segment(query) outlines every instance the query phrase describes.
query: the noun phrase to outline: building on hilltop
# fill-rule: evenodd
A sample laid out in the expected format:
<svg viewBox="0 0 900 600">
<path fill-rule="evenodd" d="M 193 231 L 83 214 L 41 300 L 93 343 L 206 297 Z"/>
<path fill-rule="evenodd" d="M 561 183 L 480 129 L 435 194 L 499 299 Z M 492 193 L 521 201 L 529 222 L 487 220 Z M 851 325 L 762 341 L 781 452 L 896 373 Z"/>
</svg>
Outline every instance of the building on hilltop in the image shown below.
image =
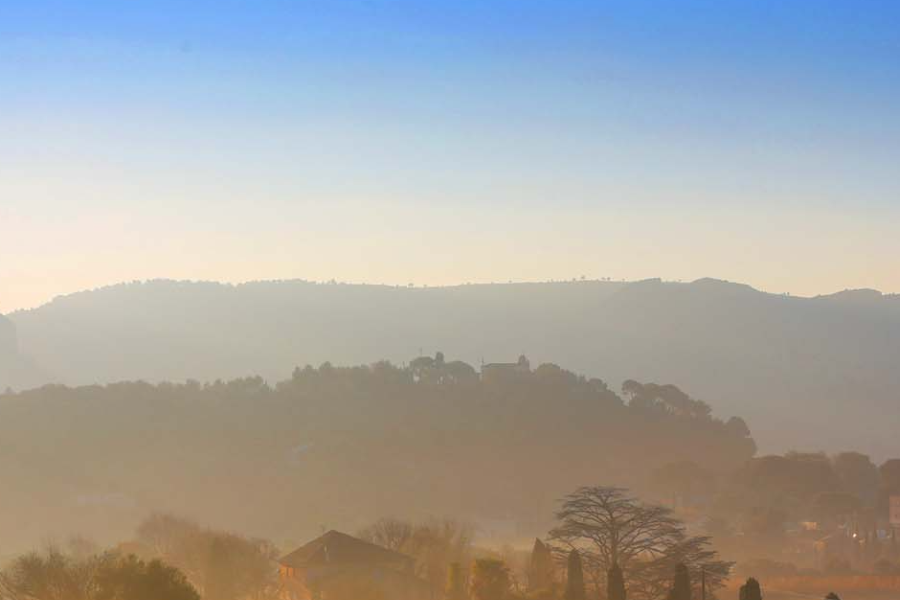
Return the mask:
<svg viewBox="0 0 900 600">
<path fill-rule="evenodd" d="M 431 590 L 427 582 L 415 576 L 413 558 L 337 531 L 332 530 L 280 559 L 279 564 L 279 576 L 282 600 L 339 600 L 363 598 L 390 600 L 431 600 Z"/>
<path fill-rule="evenodd" d="M 489 383 L 505 382 L 517 379 L 531 372 L 529 360 L 522 354 L 516 363 L 495 363 L 483 364 L 481 370 L 482 382 Z"/>
</svg>

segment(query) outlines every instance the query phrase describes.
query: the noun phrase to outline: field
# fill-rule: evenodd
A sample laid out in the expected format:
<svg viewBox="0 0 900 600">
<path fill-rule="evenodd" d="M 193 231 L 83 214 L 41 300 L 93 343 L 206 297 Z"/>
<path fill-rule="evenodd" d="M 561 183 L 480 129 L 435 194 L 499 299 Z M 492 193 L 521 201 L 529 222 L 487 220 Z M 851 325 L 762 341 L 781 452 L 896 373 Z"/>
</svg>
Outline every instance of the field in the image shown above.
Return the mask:
<svg viewBox="0 0 900 600">
<path fill-rule="evenodd" d="M 844 600 L 900 600 L 900 578 L 892 576 L 857 575 L 840 577 L 793 577 L 762 580 L 763 597 L 767 600 L 823 599 L 829 592 L 834 591 Z M 727 589 L 718 595 L 722 598 L 738 598 L 737 583 L 731 582 Z"/>
</svg>

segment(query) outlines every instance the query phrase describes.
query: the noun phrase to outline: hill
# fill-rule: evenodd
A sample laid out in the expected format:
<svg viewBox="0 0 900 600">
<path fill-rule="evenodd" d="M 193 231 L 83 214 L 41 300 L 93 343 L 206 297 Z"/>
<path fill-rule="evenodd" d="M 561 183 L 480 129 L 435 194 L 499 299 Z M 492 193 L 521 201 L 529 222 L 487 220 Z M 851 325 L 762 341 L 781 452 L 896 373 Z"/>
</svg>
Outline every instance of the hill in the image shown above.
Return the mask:
<svg viewBox="0 0 900 600">
<path fill-rule="evenodd" d="M 46 381 L 46 377 L 38 371 L 36 367 L 19 353 L 16 329 L 12 322 L 0 315 L 0 392 L 8 387 L 20 389 L 34 386 Z"/>
<path fill-rule="evenodd" d="M 171 511 L 223 528 L 294 542 L 315 535 L 322 526 L 356 530 L 383 516 L 460 518 L 491 530 L 499 524 L 507 535 L 533 536 L 548 531 L 557 499 L 580 485 L 602 482 L 641 487 L 656 468 L 674 461 L 692 461 L 713 472 L 730 472 L 752 456 L 756 447 L 741 419 L 719 420 L 710 415 L 709 407 L 670 387 L 633 385 L 628 404 L 599 380 L 582 378 L 551 364 L 492 378 L 480 378 L 470 365 L 422 357 L 402 369 L 383 362 L 369 367 L 296 369 L 291 378 L 271 387 L 257 377 L 216 384 L 125 383 L 74 388 L 52 386 L 0 397 L 0 480 L 16 483 L 0 494 L 0 531 L 4 531 L 4 550 L 79 531 L 106 540 L 126 539 L 137 522 L 152 511 Z"/>
<path fill-rule="evenodd" d="M 294 366 L 331 360 L 336 364 L 368 364 L 385 358 L 400 364 L 410 356 L 440 350 L 473 364 L 509 359 L 524 353 L 538 362 L 554 360 L 579 372 L 604 375 L 614 388 L 627 379 L 675 382 L 711 404 L 719 413 L 744 415 L 766 452 L 797 448 L 835 451 L 855 447 L 882 458 L 895 453 L 900 414 L 884 410 L 900 398 L 900 299 L 871 291 L 854 291 L 818 298 L 798 298 L 760 292 L 747 286 L 707 279 L 685 284 L 652 280 L 630 284 L 598 281 L 419 288 L 311 283 L 299 281 L 263 282 L 235 285 L 162 281 L 119 285 L 63 297 L 39 308 L 10 315 L 19 330 L 21 349 L 51 375 L 46 380 L 76 384 L 141 379 L 152 381 L 196 379 L 203 381 L 258 374 L 273 382 L 286 376 Z"/>
</svg>

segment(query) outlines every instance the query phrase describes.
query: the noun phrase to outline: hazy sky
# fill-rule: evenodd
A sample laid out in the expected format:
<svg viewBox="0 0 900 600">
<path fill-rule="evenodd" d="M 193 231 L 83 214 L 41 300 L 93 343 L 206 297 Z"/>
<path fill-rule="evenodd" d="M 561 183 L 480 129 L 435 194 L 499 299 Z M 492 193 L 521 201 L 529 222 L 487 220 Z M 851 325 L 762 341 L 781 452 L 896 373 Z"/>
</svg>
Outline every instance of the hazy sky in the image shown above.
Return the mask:
<svg viewBox="0 0 900 600">
<path fill-rule="evenodd" d="M 809 295 L 858 286 L 900 293 L 900 3 L 893 0 L 669 1 L 305 0 L 0 0 L 0 312 L 39 304 L 55 295 L 119 281 L 159 277 L 230 280 L 281 278 L 427 284 L 587 277 L 692 279 L 707 276 L 746 282 L 765 290 Z"/>
</svg>

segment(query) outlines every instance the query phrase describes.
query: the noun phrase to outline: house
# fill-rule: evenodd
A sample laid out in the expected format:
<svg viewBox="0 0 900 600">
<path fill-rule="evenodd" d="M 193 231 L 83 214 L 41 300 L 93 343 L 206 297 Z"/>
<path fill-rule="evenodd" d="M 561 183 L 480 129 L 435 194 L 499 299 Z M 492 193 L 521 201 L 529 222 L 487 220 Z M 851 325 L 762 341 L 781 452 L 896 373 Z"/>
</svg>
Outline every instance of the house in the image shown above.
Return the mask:
<svg viewBox="0 0 900 600">
<path fill-rule="evenodd" d="M 529 360 L 523 355 L 519 357 L 517 363 L 494 363 L 484 364 L 481 369 L 481 373 L 482 381 L 486 383 L 494 383 L 507 382 L 518 379 L 531 372 Z"/>
<path fill-rule="evenodd" d="M 427 582 L 415 576 L 413 559 L 408 556 L 356 538 L 340 532 L 332 530 L 280 559 L 279 567 L 281 598 L 287 600 L 431 600 L 431 589 Z"/>
</svg>

